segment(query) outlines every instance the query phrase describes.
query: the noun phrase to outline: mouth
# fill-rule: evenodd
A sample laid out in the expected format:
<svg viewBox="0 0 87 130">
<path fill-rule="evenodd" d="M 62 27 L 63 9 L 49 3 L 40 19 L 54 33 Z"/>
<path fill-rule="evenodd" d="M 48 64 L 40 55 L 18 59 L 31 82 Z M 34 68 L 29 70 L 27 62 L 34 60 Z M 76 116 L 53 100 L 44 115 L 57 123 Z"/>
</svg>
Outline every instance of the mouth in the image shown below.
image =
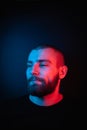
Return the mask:
<svg viewBox="0 0 87 130">
<path fill-rule="evenodd" d="M 38 80 L 32 80 L 31 79 L 30 84 L 40 84 L 42 83 Z"/>
</svg>

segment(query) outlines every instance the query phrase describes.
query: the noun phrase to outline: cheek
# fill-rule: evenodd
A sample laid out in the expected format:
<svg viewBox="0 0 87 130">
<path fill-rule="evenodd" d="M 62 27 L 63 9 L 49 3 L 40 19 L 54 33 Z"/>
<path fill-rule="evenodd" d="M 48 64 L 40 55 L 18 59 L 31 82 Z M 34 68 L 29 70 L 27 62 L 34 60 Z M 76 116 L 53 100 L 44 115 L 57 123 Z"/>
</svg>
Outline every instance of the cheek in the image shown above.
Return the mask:
<svg viewBox="0 0 87 130">
<path fill-rule="evenodd" d="M 29 71 L 30 70 L 26 69 L 26 77 L 28 80 L 30 76 Z"/>
<path fill-rule="evenodd" d="M 47 70 L 43 71 L 41 74 L 42 76 L 46 81 L 51 80 L 58 74 L 58 70 L 54 69 L 53 70 L 49 70 L 51 71 Z"/>
</svg>

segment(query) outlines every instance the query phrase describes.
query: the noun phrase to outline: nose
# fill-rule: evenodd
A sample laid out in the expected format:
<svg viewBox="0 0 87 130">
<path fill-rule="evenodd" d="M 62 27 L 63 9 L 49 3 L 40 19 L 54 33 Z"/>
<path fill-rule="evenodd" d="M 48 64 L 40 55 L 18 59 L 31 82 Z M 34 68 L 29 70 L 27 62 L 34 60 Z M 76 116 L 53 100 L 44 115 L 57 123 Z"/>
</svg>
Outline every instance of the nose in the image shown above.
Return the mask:
<svg viewBox="0 0 87 130">
<path fill-rule="evenodd" d="M 38 75 L 39 73 L 39 68 L 38 64 L 35 64 L 32 68 L 31 72 L 33 76 L 34 75 Z"/>
</svg>

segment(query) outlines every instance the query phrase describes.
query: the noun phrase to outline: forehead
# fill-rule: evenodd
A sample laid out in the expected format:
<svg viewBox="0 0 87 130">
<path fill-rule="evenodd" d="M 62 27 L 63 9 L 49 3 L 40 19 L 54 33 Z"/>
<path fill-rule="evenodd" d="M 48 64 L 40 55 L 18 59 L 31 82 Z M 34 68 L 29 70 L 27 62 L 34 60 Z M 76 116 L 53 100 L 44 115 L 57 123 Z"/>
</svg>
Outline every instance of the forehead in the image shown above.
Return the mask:
<svg viewBox="0 0 87 130">
<path fill-rule="evenodd" d="M 28 60 L 35 60 L 46 59 L 49 60 L 47 59 L 55 61 L 57 57 L 56 52 L 54 49 L 50 48 L 43 48 L 45 49 L 41 49 L 33 50 L 31 51 L 28 57 Z"/>
</svg>

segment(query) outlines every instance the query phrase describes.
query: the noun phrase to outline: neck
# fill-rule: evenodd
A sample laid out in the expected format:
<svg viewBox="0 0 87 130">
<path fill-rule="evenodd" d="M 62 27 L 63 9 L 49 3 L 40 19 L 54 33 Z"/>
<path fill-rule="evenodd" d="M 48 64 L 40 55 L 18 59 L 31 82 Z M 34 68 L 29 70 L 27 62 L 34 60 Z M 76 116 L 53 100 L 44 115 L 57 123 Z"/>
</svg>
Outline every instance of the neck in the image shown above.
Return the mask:
<svg viewBox="0 0 87 130">
<path fill-rule="evenodd" d="M 43 98 L 41 97 L 34 96 L 30 95 L 29 98 L 34 104 L 41 106 L 50 106 L 54 105 L 58 103 L 63 99 L 63 95 L 62 94 L 58 94 L 57 97 L 54 98 L 53 96 L 53 98 L 49 96 L 51 96 L 52 95 L 48 95 L 50 98 L 44 97 Z"/>
</svg>

